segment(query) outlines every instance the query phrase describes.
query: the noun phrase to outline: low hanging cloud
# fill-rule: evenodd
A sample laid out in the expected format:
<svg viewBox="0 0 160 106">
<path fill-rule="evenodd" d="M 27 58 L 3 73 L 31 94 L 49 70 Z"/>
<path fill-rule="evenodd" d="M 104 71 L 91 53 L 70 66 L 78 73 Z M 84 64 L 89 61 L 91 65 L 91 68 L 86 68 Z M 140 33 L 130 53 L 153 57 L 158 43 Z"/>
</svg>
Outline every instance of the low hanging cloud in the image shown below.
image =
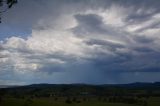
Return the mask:
<svg viewBox="0 0 160 106">
<path fill-rule="evenodd" d="M 103 83 L 122 83 L 118 81 L 124 77 L 124 73 L 129 75 L 133 73 L 131 81 L 125 81 L 128 82 L 136 81 L 135 77 L 142 77 L 136 73 L 142 73 L 147 72 L 151 73 L 155 72 L 159 72 L 160 68 L 159 51 L 160 53 L 160 39 L 159 35 L 160 31 L 160 9 L 158 5 L 160 2 L 154 1 L 151 4 L 149 0 L 145 2 L 143 0 L 138 4 L 132 0 L 125 2 L 122 0 L 114 1 L 108 0 L 104 0 L 97 2 L 93 0 L 89 1 L 72 1 L 67 2 L 63 1 L 57 1 L 57 0 L 45 2 L 44 7 L 40 4 L 44 0 L 40 0 L 39 4 L 33 3 L 36 7 L 31 6 L 30 8 L 36 8 L 33 12 L 34 16 L 26 16 L 30 18 L 26 24 L 32 25 L 32 33 L 25 37 L 13 36 L 9 37 L 4 40 L 1 40 L 0 47 L 0 59 L 1 73 L 9 74 L 13 72 L 19 75 L 30 73 L 31 75 L 45 73 L 47 77 L 48 73 L 54 76 L 57 81 L 53 83 L 64 82 L 65 84 L 64 78 L 58 78 L 53 75 L 59 75 L 63 77 L 68 76 L 73 77 L 68 79 L 67 83 L 72 82 Z M 43 80 L 32 78 L 35 81 L 43 82 Z M 42 8 L 49 10 L 49 12 L 45 12 Z M 80 74 L 76 78 L 74 77 L 76 73 Z M 87 75 L 91 75 L 91 79 L 89 80 Z M 100 79 L 96 78 L 96 75 L 103 78 Z M 14 13 L 15 13 L 13 8 L 13 13 L 11 12 L 8 17 Z M 153 80 L 159 80 L 158 76 L 157 78 L 153 78 Z M 148 81 L 146 77 L 142 81 Z M 20 4 L 22 4 L 26 2 L 22 1 Z M 16 8 L 22 8 L 20 5 Z M 17 11 L 21 13 L 23 11 L 19 10 Z M 17 18 L 12 20 L 16 22 Z M 51 80 L 49 76 L 47 81 Z M 51 4 L 55 5 L 53 8 Z M 27 12 L 31 12 L 32 13 L 29 9 Z M 28 6 L 31 3 L 27 3 Z M 28 7 L 22 7 L 28 9 Z M 20 21 L 17 23 L 21 23 L 21 19 Z M 114 79 L 116 75 L 117 79 Z"/>
</svg>

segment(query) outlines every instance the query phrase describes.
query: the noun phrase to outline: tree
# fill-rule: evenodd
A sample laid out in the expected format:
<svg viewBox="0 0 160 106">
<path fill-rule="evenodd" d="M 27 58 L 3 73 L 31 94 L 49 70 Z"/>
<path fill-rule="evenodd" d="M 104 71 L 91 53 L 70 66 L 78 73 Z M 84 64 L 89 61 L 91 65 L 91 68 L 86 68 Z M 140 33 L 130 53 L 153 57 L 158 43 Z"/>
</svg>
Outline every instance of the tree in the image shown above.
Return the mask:
<svg viewBox="0 0 160 106">
<path fill-rule="evenodd" d="M 1 17 L 2 13 L 6 12 L 6 11 L 12 7 L 12 6 L 18 2 L 17 0 L 0 0 L 0 24 L 1 22 Z"/>
</svg>

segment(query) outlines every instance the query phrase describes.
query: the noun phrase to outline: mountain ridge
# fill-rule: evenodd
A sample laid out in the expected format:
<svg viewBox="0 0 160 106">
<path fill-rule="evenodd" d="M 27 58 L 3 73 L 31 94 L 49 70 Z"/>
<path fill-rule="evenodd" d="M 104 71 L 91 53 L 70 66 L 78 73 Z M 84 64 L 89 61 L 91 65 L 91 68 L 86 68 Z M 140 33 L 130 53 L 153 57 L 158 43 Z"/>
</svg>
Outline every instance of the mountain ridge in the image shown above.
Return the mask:
<svg viewBox="0 0 160 106">
<path fill-rule="evenodd" d="M 17 87 L 15 88 L 20 87 L 41 87 L 39 88 L 43 87 L 41 88 L 45 87 L 49 87 L 60 86 L 93 86 L 108 87 L 106 86 L 111 87 L 130 87 L 128 88 L 137 87 L 160 87 L 160 82 L 134 82 L 136 83 L 121 84 L 91 84 L 79 83 L 65 84 L 56 84 L 42 83 L 37 84 L 23 85 L 0 85 L 0 88 L 13 88 Z"/>
</svg>

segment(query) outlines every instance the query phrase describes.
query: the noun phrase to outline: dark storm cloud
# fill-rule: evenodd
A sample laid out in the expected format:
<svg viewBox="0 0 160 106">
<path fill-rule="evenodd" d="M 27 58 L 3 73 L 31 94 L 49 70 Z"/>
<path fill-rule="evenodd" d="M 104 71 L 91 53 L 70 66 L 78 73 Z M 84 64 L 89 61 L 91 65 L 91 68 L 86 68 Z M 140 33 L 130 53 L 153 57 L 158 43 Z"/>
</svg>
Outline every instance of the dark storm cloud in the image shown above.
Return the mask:
<svg viewBox="0 0 160 106">
<path fill-rule="evenodd" d="M 89 34 L 91 36 L 95 35 L 99 36 L 97 35 L 101 34 L 113 36 L 117 36 L 117 35 L 121 36 L 122 33 L 116 30 L 120 30 L 115 28 L 114 28 L 111 26 L 104 24 L 104 22 L 102 18 L 102 17 L 97 14 L 77 14 L 74 16 L 76 20 L 78 25 L 76 27 L 72 28 L 72 31 L 76 34 L 74 35 L 81 36 L 85 36 Z"/>
<path fill-rule="evenodd" d="M 104 33 L 107 31 L 101 26 L 103 25 L 102 18 L 99 16 L 95 14 L 82 15 L 78 14 L 79 15 L 75 15 L 76 20 L 77 20 L 79 25 L 75 28 L 74 29 L 75 33 L 84 34 L 87 32 L 94 33 Z"/>
<path fill-rule="evenodd" d="M 157 0 L 115 0 L 117 1 L 109 0 L 37 0 L 20 0 L 18 4 L 3 15 L 3 26 L 0 26 L 0 35 L 3 35 L 1 40 L 8 37 L 5 42 L 2 43 L 2 48 L 0 45 L 0 64 L 5 72 L 0 70 L 0 76 L 1 74 L 0 80 L 13 80 L 28 83 L 40 82 L 61 83 L 76 83 L 80 82 L 89 83 L 126 83 L 136 81 L 158 81 L 160 69 L 159 64 L 160 41 L 158 31 L 160 23 L 159 17 L 160 7 L 160 2 Z M 147 78 L 149 74 L 156 75 L 156 77 Z M 4 32 L 12 32 L 10 34 Z M 2 58 L 1 57 L 6 57 L 6 59 Z M 14 75 L 11 79 L 10 76 Z M 123 79 L 127 77 L 127 80 Z M 9 83 L 15 83 L 14 81 Z"/>
<path fill-rule="evenodd" d="M 141 43 L 153 43 L 154 41 L 154 39 L 145 37 L 146 36 L 136 36 L 135 39 L 136 42 Z"/>
<path fill-rule="evenodd" d="M 138 47 L 140 48 L 135 48 L 134 50 L 140 53 L 146 53 L 153 52 L 155 51 L 151 49 L 146 47 L 140 47 L 142 48 Z"/>
</svg>

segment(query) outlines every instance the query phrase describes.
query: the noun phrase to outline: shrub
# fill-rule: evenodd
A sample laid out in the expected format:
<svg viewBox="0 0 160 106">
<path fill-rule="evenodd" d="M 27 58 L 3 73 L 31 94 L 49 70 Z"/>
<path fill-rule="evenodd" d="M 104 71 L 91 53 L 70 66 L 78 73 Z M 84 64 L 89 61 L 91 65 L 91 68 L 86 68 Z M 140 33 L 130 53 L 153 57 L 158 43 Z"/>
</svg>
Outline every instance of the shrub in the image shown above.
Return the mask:
<svg viewBox="0 0 160 106">
<path fill-rule="evenodd" d="M 81 101 L 79 100 L 77 100 L 76 103 L 81 103 Z"/>
<path fill-rule="evenodd" d="M 68 97 L 65 101 L 65 103 L 70 104 L 72 103 L 71 99 L 69 98 Z"/>
<path fill-rule="evenodd" d="M 53 99 L 56 101 L 59 99 L 56 97 Z"/>
<path fill-rule="evenodd" d="M 83 98 L 83 101 L 87 101 L 87 99 L 85 98 Z"/>
<path fill-rule="evenodd" d="M 74 102 L 78 101 L 77 100 L 77 98 L 75 97 L 71 100 Z"/>
<path fill-rule="evenodd" d="M 27 98 L 24 104 L 24 106 L 27 106 L 33 103 L 33 99 L 32 101 L 29 97 L 28 100 Z"/>
</svg>

